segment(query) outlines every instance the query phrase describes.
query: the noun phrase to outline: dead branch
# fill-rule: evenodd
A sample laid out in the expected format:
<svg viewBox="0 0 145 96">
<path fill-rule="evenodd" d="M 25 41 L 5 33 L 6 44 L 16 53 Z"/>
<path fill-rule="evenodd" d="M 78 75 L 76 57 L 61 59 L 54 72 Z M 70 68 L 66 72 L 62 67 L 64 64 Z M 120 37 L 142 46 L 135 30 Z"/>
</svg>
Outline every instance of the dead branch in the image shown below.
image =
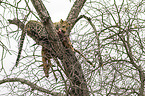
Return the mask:
<svg viewBox="0 0 145 96">
<path fill-rule="evenodd" d="M 38 90 L 38 91 L 42 92 L 53 95 L 54 96 L 58 95 L 57 96 L 61 93 L 59 93 L 50 91 L 37 85 L 33 83 L 28 80 L 21 78 L 9 78 L 1 80 L 0 79 L 0 84 L 3 84 L 9 82 L 22 82 L 20 83 L 25 84 L 29 86 L 34 90 Z M 62 96 L 64 95 L 59 95 Z"/>
</svg>

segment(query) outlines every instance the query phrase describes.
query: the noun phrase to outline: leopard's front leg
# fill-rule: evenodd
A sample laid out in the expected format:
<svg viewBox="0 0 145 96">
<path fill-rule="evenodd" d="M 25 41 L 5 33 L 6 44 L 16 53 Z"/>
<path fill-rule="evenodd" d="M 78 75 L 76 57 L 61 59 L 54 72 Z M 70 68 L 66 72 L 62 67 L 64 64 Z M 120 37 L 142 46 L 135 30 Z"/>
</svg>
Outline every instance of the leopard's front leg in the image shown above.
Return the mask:
<svg viewBox="0 0 145 96">
<path fill-rule="evenodd" d="M 43 69 L 46 77 L 49 77 L 49 70 L 52 65 L 51 62 L 50 58 L 51 59 L 53 57 L 49 56 L 48 57 L 47 51 L 43 46 L 41 51 L 42 59 L 43 65 L 42 63 L 43 67 Z"/>
</svg>

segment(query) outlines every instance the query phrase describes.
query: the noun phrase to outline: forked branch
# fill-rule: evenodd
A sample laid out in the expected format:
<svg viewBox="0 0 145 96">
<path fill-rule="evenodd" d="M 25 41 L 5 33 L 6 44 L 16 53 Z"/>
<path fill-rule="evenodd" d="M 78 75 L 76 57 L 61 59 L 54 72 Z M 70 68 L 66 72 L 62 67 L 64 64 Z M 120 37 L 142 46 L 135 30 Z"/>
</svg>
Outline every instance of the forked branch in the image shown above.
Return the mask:
<svg viewBox="0 0 145 96">
<path fill-rule="evenodd" d="M 41 0 L 31 0 L 31 1 L 37 12 L 39 16 L 40 17 L 43 24 L 43 25 L 48 33 L 47 37 L 50 42 L 51 40 L 51 46 L 53 50 L 55 50 L 56 53 L 58 57 L 62 62 L 64 68 L 66 72 L 67 77 L 69 77 L 72 85 L 71 88 L 70 95 L 75 96 L 73 95 L 78 96 L 89 96 L 89 92 L 87 87 L 87 83 L 84 76 L 83 71 L 80 64 L 79 63 L 78 59 L 75 56 L 75 55 L 73 51 L 68 49 L 69 48 L 64 48 L 62 44 L 59 40 L 57 36 L 58 36 L 56 31 L 54 27 L 48 12 L 45 7 Z M 43 45 L 42 46 L 48 49 L 47 44 Z M 80 1 L 84 1 L 82 0 L 77 0 L 77 2 Z M 80 10 L 82 8 L 81 6 Z M 78 13 L 79 15 L 79 12 Z"/>
</svg>

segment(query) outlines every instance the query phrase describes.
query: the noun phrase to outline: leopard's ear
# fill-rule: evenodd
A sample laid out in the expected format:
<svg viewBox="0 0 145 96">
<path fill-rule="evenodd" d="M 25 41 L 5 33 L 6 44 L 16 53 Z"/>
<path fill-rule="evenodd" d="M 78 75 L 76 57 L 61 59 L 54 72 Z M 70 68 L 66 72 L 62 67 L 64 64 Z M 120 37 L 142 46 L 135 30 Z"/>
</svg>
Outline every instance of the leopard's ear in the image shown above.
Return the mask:
<svg viewBox="0 0 145 96">
<path fill-rule="evenodd" d="M 60 23 L 62 24 L 64 22 L 61 18 Z"/>
</svg>

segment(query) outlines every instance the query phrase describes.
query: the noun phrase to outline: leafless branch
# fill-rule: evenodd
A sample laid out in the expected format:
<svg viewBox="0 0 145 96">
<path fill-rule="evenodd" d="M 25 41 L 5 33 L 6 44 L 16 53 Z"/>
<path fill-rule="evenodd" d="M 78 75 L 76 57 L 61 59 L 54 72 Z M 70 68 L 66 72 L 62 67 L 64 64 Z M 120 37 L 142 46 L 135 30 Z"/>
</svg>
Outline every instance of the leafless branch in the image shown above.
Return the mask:
<svg viewBox="0 0 145 96">
<path fill-rule="evenodd" d="M 76 19 L 77 19 L 80 12 L 82 8 L 87 0 L 76 0 L 73 5 L 67 17 L 66 21 L 70 24 L 71 24 L 70 28 L 67 30 L 66 35 L 69 35 L 71 30 L 75 24 Z"/>
<path fill-rule="evenodd" d="M 99 37 L 98 33 L 94 24 L 92 23 L 91 18 L 88 17 L 84 15 L 82 15 L 75 20 L 77 21 L 82 18 L 85 18 L 89 23 L 92 27 L 95 33 L 97 41 L 98 47 L 98 56 L 99 64 L 97 70 L 98 68 L 103 66 L 103 62 L 101 54 L 101 46 Z"/>
<path fill-rule="evenodd" d="M 28 80 L 21 78 L 8 78 L 6 79 L 0 80 L 0 84 L 3 84 L 9 82 L 22 82 L 20 83 L 25 84 L 29 86 L 34 90 L 38 90 L 38 91 L 42 92 L 53 95 L 53 96 L 57 96 L 55 95 L 60 96 L 58 95 L 63 96 L 62 94 L 55 92 L 50 91 L 41 87 L 40 87 L 37 85 L 33 83 Z"/>
<path fill-rule="evenodd" d="M 8 20 L 10 24 L 13 24 L 18 26 L 18 29 L 19 27 L 22 31 L 21 37 L 20 40 L 19 50 L 18 53 L 15 66 L 11 69 L 14 70 L 12 69 L 16 66 L 17 67 L 20 59 L 23 46 L 24 38 L 25 40 L 26 32 L 24 30 L 24 26 L 25 26 L 23 22 L 22 22 L 18 19 L 14 18 L 13 20 Z"/>
<path fill-rule="evenodd" d="M 47 37 L 48 41 L 51 41 L 51 46 L 46 44 L 44 45 L 42 41 L 42 44 L 39 45 L 41 45 L 45 48 L 46 48 L 47 50 L 48 46 L 52 47 L 52 48 L 54 51 L 56 55 L 62 62 L 64 68 L 67 74 L 67 77 L 69 77 L 71 82 L 73 86 L 71 86 L 71 90 L 70 94 L 73 95 L 84 95 L 88 96 L 89 94 L 88 88 L 87 87 L 87 83 L 84 76 L 81 66 L 78 61 L 76 57 L 75 56 L 74 52 L 72 50 L 64 48 L 62 44 L 58 38 L 59 38 L 56 31 L 54 27 L 50 16 L 49 15 L 49 14 L 41 0 L 31 0 L 32 3 L 36 10 L 38 14 L 41 19 L 42 23 L 46 30 L 48 34 Z"/>
</svg>

